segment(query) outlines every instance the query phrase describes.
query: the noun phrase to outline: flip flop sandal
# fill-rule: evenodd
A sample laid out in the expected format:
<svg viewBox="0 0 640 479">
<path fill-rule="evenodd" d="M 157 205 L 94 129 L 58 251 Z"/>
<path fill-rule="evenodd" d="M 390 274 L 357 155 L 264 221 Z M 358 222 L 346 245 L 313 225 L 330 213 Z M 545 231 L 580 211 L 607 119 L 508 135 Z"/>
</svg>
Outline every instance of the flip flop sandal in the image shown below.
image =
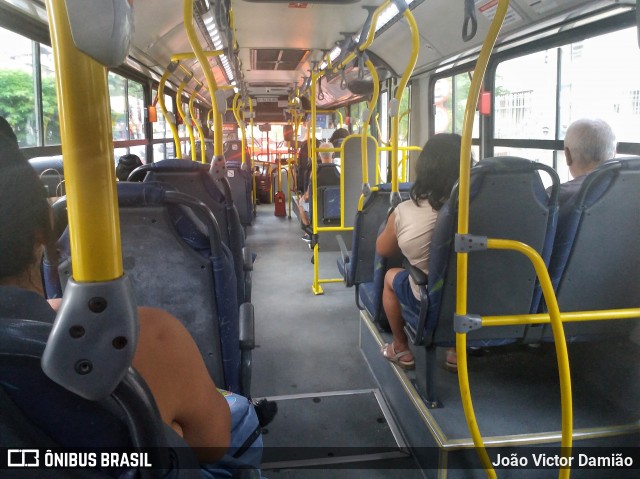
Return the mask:
<svg viewBox="0 0 640 479">
<path fill-rule="evenodd" d="M 452 373 L 458 373 L 457 362 L 457 355 L 455 350 L 447 349 L 444 367 L 444 369 Z"/>
<path fill-rule="evenodd" d="M 385 343 L 381 350 L 382 355 L 389 361 L 393 363 L 406 370 L 413 370 L 415 367 L 415 361 L 412 359 L 403 361 L 402 358 L 407 355 L 412 353 L 410 350 L 407 350 L 396 353 L 392 343 Z M 393 355 L 388 355 L 389 345 L 391 348 L 391 352 Z"/>
</svg>

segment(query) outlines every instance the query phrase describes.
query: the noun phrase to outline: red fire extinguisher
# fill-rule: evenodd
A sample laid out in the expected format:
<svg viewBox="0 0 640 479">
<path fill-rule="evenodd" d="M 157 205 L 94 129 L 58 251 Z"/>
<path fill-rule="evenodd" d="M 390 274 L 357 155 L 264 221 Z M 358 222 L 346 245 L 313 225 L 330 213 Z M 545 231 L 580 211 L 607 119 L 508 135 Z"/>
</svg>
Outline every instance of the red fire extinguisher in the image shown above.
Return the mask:
<svg viewBox="0 0 640 479">
<path fill-rule="evenodd" d="M 280 217 L 286 216 L 286 197 L 282 191 L 282 187 L 280 179 L 280 166 L 278 161 L 277 167 L 278 169 L 276 177 L 277 177 L 277 187 L 278 191 L 275 193 L 274 198 L 275 208 L 274 215 Z"/>
</svg>

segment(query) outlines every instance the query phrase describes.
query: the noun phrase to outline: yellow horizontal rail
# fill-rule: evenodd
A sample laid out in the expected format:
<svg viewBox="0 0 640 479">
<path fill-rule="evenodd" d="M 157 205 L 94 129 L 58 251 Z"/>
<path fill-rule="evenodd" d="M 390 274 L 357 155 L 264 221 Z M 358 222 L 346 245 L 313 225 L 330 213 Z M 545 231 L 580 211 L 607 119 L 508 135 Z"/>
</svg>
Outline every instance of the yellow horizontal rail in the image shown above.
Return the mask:
<svg viewBox="0 0 640 479">
<path fill-rule="evenodd" d="M 197 58 L 196 52 L 186 52 L 182 53 L 175 54 L 171 56 L 171 61 L 178 61 Z M 224 50 L 216 50 L 212 51 L 203 51 L 204 56 L 210 57 L 215 56 L 219 56 L 224 54 Z"/>
<path fill-rule="evenodd" d="M 563 457 L 571 457 L 573 425 L 572 404 L 572 390 L 567 346 L 557 301 L 549 274 L 543 259 L 534 249 L 527 245 L 518 241 L 498 239 L 487 239 L 487 245 L 489 249 L 495 249 L 516 251 L 526 256 L 532 262 L 542 290 L 545 301 L 549 310 L 549 316 L 553 334 L 558 366 L 561 397 L 562 426 L 561 453 Z M 570 468 L 565 466 L 560 468 L 559 479 L 565 479 L 569 477 Z"/>
<path fill-rule="evenodd" d="M 572 312 L 561 312 L 559 316 L 562 322 L 595 321 L 608 320 L 633 319 L 640 318 L 640 308 L 629 308 L 627 309 L 603 310 Z M 529 314 L 527 315 L 499 316 L 486 316 L 482 317 L 482 326 L 486 326 L 490 327 L 497 326 L 520 325 L 529 324 L 545 324 L 550 322 L 550 314 Z"/>
<path fill-rule="evenodd" d="M 332 232 L 349 231 L 353 231 L 354 227 L 318 227 L 316 231 L 319 232 Z"/>
</svg>

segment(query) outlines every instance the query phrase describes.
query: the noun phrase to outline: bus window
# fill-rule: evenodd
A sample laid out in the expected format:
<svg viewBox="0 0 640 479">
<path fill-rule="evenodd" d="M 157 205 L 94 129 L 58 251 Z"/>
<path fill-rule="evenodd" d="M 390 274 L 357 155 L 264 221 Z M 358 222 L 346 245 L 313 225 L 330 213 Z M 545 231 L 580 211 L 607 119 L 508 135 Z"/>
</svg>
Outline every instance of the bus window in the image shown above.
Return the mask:
<svg viewBox="0 0 640 479">
<path fill-rule="evenodd" d="M 435 83 L 434 90 L 434 120 L 435 134 L 442 133 L 452 133 L 452 122 L 453 114 L 451 106 L 452 77 L 438 79 Z"/>
<path fill-rule="evenodd" d="M 547 140 L 557 138 L 555 129 L 556 117 L 555 113 L 557 76 L 557 49 L 551 49 L 508 60 L 499 64 L 496 71 L 496 81 L 494 101 L 495 138 L 530 139 Z"/>
<path fill-rule="evenodd" d="M 153 123 L 153 140 L 166 140 L 163 142 L 154 142 L 154 153 L 153 157 L 154 161 L 158 161 L 168 158 L 174 158 L 174 146 L 172 133 L 170 127 L 167 123 L 166 119 L 162 113 L 159 104 L 157 108 L 158 113 L 157 118 L 157 122 Z M 166 110 L 173 113 L 173 100 L 170 95 L 165 94 L 164 99 Z M 151 95 L 155 98 L 157 94 L 157 90 L 154 90 Z"/>
<path fill-rule="evenodd" d="M 561 130 L 558 138 L 563 139 L 566 129 L 571 122 L 584 117 L 600 117 L 610 124 L 619 142 L 638 142 L 638 124 L 640 124 L 640 51 L 637 47 L 637 31 L 634 27 L 569 44 L 562 47 L 561 75 L 562 81 L 560 104 Z"/>
<path fill-rule="evenodd" d="M 453 133 L 462 134 L 466 102 L 469 92 L 471 81 L 469 76 L 469 72 L 463 72 L 452 76 L 438 79 L 435 83 L 434 88 L 434 104 L 433 117 L 434 133 Z M 475 113 L 472 134 L 472 138 L 479 141 L 479 126 L 480 122 L 477 110 Z M 479 145 L 475 143 L 472 147 L 472 153 L 475 160 L 479 160 Z"/>
<path fill-rule="evenodd" d="M 380 146 L 386 146 L 389 141 L 389 125 L 388 110 L 389 96 L 388 89 L 380 93 L 380 114 L 378 118 L 380 131 L 376 133 L 379 135 L 378 141 Z M 383 183 L 388 181 L 387 177 L 387 173 L 389 166 L 389 151 L 382 151 L 380 154 L 380 176 L 381 174 L 380 182 Z"/>
<path fill-rule="evenodd" d="M 0 116 L 5 117 L 12 127 L 17 137 L 20 147 L 31 147 L 39 145 L 39 135 L 37 116 L 37 109 L 36 88 L 34 88 L 35 65 L 34 58 L 34 42 L 24 37 L 4 29 L 0 29 L 0 91 L 2 91 L 3 98 L 0 104 Z"/>
<path fill-rule="evenodd" d="M 40 45 L 40 65 L 41 69 L 42 101 L 43 105 L 42 110 L 43 118 L 44 146 L 61 145 L 58 108 L 57 105 L 57 95 L 56 91 L 54 63 L 52 49 L 45 45 Z"/>
<path fill-rule="evenodd" d="M 128 140 L 127 127 L 126 91 L 126 79 L 109 71 L 108 78 L 109 92 L 111 111 L 112 132 L 114 141 Z"/>
</svg>

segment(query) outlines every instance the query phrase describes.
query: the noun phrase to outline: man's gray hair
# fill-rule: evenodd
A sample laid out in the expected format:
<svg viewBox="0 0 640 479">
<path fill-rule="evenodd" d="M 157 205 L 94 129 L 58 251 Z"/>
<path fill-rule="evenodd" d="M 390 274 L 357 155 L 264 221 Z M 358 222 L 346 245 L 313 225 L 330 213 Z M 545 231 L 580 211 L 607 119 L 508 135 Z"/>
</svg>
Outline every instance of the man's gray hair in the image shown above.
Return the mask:
<svg viewBox="0 0 640 479">
<path fill-rule="evenodd" d="M 581 119 L 572 123 L 567 130 L 564 141 L 565 147 L 569 149 L 572 155 L 576 160 L 584 165 L 591 163 L 599 164 L 603 162 L 611 159 L 615 156 L 617 145 L 615 134 L 609 124 L 600 119 Z"/>
<path fill-rule="evenodd" d="M 321 159 L 332 159 L 334 153 L 330 152 L 319 152 L 319 155 Z M 325 142 L 325 143 L 320 144 L 319 149 L 329 149 L 334 148 L 333 144 L 329 142 Z"/>
</svg>

